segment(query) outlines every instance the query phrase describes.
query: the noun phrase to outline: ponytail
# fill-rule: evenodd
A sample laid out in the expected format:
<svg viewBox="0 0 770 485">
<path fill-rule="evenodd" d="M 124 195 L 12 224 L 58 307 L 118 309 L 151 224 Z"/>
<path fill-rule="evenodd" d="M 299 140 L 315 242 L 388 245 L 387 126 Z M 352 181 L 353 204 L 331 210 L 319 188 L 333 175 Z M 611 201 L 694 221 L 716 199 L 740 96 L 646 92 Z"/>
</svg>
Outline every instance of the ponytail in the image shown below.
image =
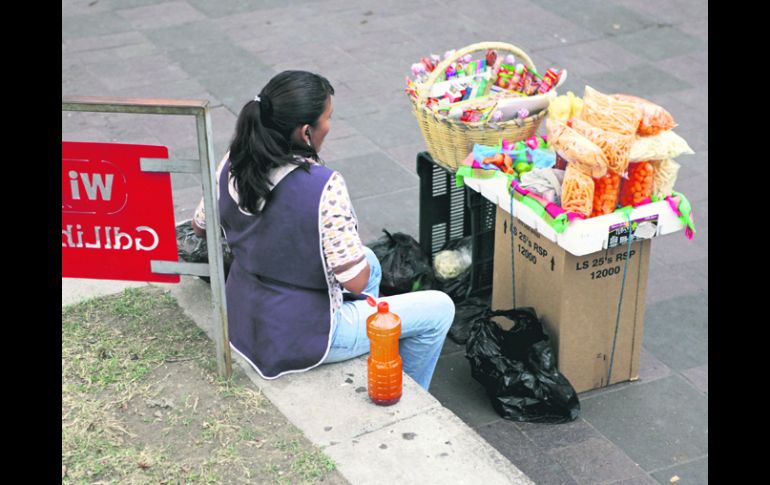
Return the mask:
<svg viewBox="0 0 770 485">
<path fill-rule="evenodd" d="M 239 207 L 250 214 L 259 214 L 261 202 L 268 200 L 272 187 L 269 176 L 274 169 L 290 164 L 298 165 L 309 171 L 310 165 L 305 158 L 311 158 L 318 161 L 318 155 L 312 147 L 294 144 L 291 140 L 291 134 L 299 126 L 305 124 L 316 125 L 334 91 L 328 80 L 321 76 L 303 71 L 285 71 L 272 78 L 259 95 L 245 105 L 238 116 L 235 132 L 230 148 L 230 172 L 234 179 L 239 197 Z"/>
</svg>

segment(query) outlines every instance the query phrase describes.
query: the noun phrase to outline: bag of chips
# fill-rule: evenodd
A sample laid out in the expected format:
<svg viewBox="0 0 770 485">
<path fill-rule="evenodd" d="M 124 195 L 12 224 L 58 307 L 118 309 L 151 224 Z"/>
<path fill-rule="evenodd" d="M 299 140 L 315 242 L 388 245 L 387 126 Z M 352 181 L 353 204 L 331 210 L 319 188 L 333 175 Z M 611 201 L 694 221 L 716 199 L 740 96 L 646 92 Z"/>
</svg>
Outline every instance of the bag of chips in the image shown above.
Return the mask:
<svg viewBox="0 0 770 485">
<path fill-rule="evenodd" d="M 576 131 L 563 122 L 549 117 L 546 122 L 546 126 L 549 143 L 557 153 L 571 164 L 579 165 L 593 177 L 598 178 L 606 175 L 608 163 L 602 149 L 586 137 Z"/>
<path fill-rule="evenodd" d="M 641 119 L 642 113 L 636 104 L 619 100 L 595 90 L 589 86 L 586 86 L 583 98 L 583 107 L 579 117 L 590 124 L 608 131 L 629 135 L 636 134 Z"/>
<path fill-rule="evenodd" d="M 623 174 L 628 167 L 630 150 L 631 145 L 635 139 L 634 135 L 626 135 L 605 130 L 594 126 L 578 118 L 571 119 L 571 126 L 574 130 L 583 135 L 601 148 L 607 161 L 608 169 L 616 174 Z"/>
<path fill-rule="evenodd" d="M 672 195 L 673 190 L 681 165 L 670 159 L 652 161 L 654 168 L 652 195 L 663 198 Z"/>
<path fill-rule="evenodd" d="M 678 135 L 671 130 L 669 130 L 653 136 L 641 137 L 637 136 L 631 145 L 629 157 L 630 162 L 634 162 L 650 160 L 656 160 L 673 159 L 683 154 L 694 154 L 694 152 L 683 138 Z"/>
<path fill-rule="evenodd" d="M 616 210 L 619 194 L 621 176 L 609 171 L 606 176 L 598 179 L 594 179 L 594 188 L 593 205 L 591 215 L 593 217 L 609 214 Z"/>
<path fill-rule="evenodd" d="M 618 100 L 633 103 L 641 110 L 642 115 L 636 134 L 640 136 L 652 136 L 671 129 L 677 126 L 671 114 L 660 106 L 645 99 L 634 96 L 621 94 L 615 94 L 611 96 Z"/>
<path fill-rule="evenodd" d="M 620 195 L 620 204 L 623 206 L 631 206 L 636 207 L 647 202 L 651 195 L 654 177 L 654 166 L 650 161 L 629 164 L 628 179 L 624 180 Z"/>
<path fill-rule="evenodd" d="M 594 194 L 594 182 L 592 178 L 578 167 L 571 163 L 569 163 L 565 172 L 562 187 L 561 206 L 563 210 L 579 213 L 589 218 L 592 212 Z"/>
</svg>

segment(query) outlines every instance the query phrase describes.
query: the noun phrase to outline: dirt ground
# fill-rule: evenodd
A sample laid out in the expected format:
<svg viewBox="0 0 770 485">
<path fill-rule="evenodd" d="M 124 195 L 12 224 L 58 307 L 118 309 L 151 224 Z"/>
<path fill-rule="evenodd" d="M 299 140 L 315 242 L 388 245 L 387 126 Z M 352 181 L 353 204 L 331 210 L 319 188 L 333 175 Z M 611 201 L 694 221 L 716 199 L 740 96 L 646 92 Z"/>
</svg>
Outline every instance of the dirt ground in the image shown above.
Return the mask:
<svg viewBox="0 0 770 485">
<path fill-rule="evenodd" d="M 236 365 L 231 380 L 217 378 L 214 346 L 202 330 L 186 317 L 173 298 L 158 288 L 144 287 L 62 308 L 62 484 L 69 484 L 168 484 L 309 483 L 340 484 L 347 483 L 335 468 L 333 461 L 306 439 L 254 386 Z"/>
</svg>

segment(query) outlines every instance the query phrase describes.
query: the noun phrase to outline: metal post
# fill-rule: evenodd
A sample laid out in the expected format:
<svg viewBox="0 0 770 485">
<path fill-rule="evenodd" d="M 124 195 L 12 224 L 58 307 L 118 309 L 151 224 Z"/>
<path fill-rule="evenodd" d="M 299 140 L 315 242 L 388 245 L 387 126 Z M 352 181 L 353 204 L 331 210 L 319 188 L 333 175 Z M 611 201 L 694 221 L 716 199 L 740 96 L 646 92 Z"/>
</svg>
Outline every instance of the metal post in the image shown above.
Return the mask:
<svg viewBox="0 0 770 485">
<path fill-rule="evenodd" d="M 220 220 L 218 202 L 215 192 L 217 190 L 216 167 L 212 162 L 214 158 L 209 110 L 207 106 L 201 112 L 196 115 L 199 150 L 201 158 L 201 177 L 204 189 L 204 208 L 206 216 L 208 229 L 206 233 L 211 274 L 210 279 L 213 305 L 218 375 L 228 378 L 232 372 L 232 367 L 228 331 L 228 321 L 226 307 L 224 265 L 221 241 Z"/>
<path fill-rule="evenodd" d="M 142 170 L 201 174 L 204 196 L 204 208 L 209 228 L 217 228 L 207 231 L 207 238 L 209 261 L 208 265 L 165 261 L 151 261 L 152 272 L 167 274 L 208 275 L 211 281 L 214 330 L 216 345 L 217 369 L 220 377 L 229 378 L 232 373 L 232 363 L 229 343 L 221 233 L 219 229 L 219 210 L 215 192 L 217 187 L 216 174 L 216 166 L 211 162 L 214 158 L 210 113 L 207 100 L 189 100 L 71 96 L 62 98 L 62 111 L 179 115 L 192 115 L 196 117 L 199 156 L 199 160 L 172 161 L 153 159 L 144 159 L 140 161 Z"/>
</svg>

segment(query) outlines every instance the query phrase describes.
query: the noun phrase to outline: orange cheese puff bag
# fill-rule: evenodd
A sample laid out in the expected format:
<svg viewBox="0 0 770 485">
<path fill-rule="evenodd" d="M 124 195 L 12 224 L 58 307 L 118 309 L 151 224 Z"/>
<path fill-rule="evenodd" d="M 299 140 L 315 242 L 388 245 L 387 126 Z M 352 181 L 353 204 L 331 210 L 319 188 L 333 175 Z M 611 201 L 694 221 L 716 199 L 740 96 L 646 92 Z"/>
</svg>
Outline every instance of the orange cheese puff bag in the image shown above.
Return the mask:
<svg viewBox="0 0 770 485">
<path fill-rule="evenodd" d="M 623 182 L 620 195 L 620 202 L 622 206 L 626 206 L 630 205 L 635 207 L 646 202 L 651 197 L 654 178 L 654 167 L 652 162 L 646 161 L 644 162 L 630 163 L 628 170 L 628 179 Z"/>
<path fill-rule="evenodd" d="M 631 146 L 635 139 L 634 135 L 626 135 L 605 130 L 594 126 L 578 118 L 574 118 L 570 122 L 573 129 L 586 137 L 602 149 L 607 161 L 608 169 L 618 174 L 624 173 L 628 167 L 630 150 Z"/>
<path fill-rule="evenodd" d="M 653 187 L 652 194 L 658 197 L 664 198 L 672 194 L 677 177 L 681 165 L 670 159 L 652 161 L 654 168 Z"/>
<path fill-rule="evenodd" d="M 593 205 L 591 215 L 593 217 L 609 214 L 615 211 L 618 201 L 621 176 L 609 171 L 605 176 L 594 180 L 594 188 Z"/>
<path fill-rule="evenodd" d="M 548 141 L 556 152 L 570 164 L 578 165 L 593 177 L 599 178 L 606 174 L 608 163 L 601 148 L 586 137 L 576 131 L 563 122 L 549 117 L 546 122 Z"/>
<path fill-rule="evenodd" d="M 621 101 L 592 89 L 590 86 L 586 86 L 583 99 L 584 103 L 579 118 L 597 127 L 605 130 L 628 135 L 636 134 L 641 119 L 642 113 L 636 104 L 625 101 Z"/>
<path fill-rule="evenodd" d="M 586 217 L 590 217 L 592 210 L 594 194 L 594 184 L 593 179 L 580 168 L 569 162 L 565 171 L 562 187 L 561 201 L 563 210 L 579 213 Z"/>
<path fill-rule="evenodd" d="M 621 94 L 615 94 L 611 96 L 618 100 L 633 103 L 641 110 L 642 116 L 637 129 L 637 135 L 642 136 L 647 136 L 656 135 L 663 131 L 669 130 L 677 126 L 671 114 L 666 110 L 660 106 L 645 99 L 634 96 Z"/>
</svg>

